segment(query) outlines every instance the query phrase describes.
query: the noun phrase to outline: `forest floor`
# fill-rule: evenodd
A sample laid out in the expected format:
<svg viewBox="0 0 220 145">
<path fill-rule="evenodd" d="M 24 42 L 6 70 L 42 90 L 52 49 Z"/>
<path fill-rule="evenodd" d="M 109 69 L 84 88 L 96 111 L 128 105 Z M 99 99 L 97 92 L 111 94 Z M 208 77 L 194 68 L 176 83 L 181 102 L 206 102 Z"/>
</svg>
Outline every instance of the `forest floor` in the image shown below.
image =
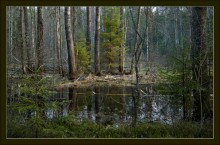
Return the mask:
<svg viewBox="0 0 220 145">
<path fill-rule="evenodd" d="M 71 81 L 67 79 L 63 79 L 57 86 L 58 88 L 73 87 L 83 87 L 95 85 L 101 85 L 99 86 L 105 85 L 109 85 L 122 86 L 126 85 L 127 86 L 135 85 L 136 79 L 136 78 L 135 74 L 131 75 L 113 75 L 107 74 L 100 76 L 96 76 L 92 74 L 88 74 L 90 75 L 79 77 L 73 81 Z M 157 83 L 161 81 L 159 74 L 155 73 L 150 73 L 146 75 L 139 75 L 139 78 L 140 84 L 153 84 Z"/>
</svg>

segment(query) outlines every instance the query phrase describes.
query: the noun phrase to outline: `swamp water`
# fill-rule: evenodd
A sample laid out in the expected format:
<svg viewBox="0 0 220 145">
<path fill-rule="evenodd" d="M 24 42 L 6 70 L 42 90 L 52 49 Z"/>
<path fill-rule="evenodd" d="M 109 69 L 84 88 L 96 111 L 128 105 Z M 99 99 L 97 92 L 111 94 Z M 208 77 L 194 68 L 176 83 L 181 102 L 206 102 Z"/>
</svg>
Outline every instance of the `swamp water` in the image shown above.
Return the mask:
<svg viewBox="0 0 220 145">
<path fill-rule="evenodd" d="M 183 119 L 183 109 L 182 96 L 178 96 L 156 94 L 157 90 L 156 86 L 146 85 L 140 85 L 140 94 L 138 97 L 135 86 L 121 86 L 107 85 L 105 86 L 75 87 L 56 89 L 48 99 L 41 100 L 29 100 L 24 98 L 23 104 L 14 96 L 8 100 L 8 104 L 7 115 L 8 137 L 24 138 L 31 137 L 63 137 L 91 137 L 95 138 L 104 137 L 172 137 L 170 136 L 179 137 L 200 137 L 202 131 L 202 136 L 208 137 L 212 137 L 212 126 L 208 125 L 208 128 L 200 129 L 199 125 L 192 126 L 190 123 L 182 124 L 181 123 Z M 54 105 L 57 107 L 51 107 L 43 106 L 45 108 L 40 111 L 42 107 L 38 105 L 45 104 L 61 103 L 58 105 Z M 15 110 L 12 109 L 13 105 L 15 105 Z M 181 128 L 185 130 L 182 133 Z M 21 109 L 18 105 L 22 105 Z M 179 120 L 181 124 L 178 125 Z M 120 130 L 116 130 L 117 127 Z M 147 129 L 149 127 L 152 129 Z"/>
<path fill-rule="evenodd" d="M 58 90 L 54 97 L 58 100 L 68 100 L 71 102 L 63 106 L 57 111 L 51 109 L 46 111 L 46 116 L 49 118 L 60 116 L 67 116 L 69 112 L 74 112 L 76 119 L 80 121 L 89 120 L 98 123 L 117 126 L 121 124 L 127 124 L 145 122 L 160 122 L 170 124 L 174 121 L 182 118 L 182 113 L 181 100 L 179 101 L 171 96 L 165 95 L 161 95 L 155 94 L 151 86 L 145 87 L 141 87 L 141 96 L 136 96 L 137 92 L 136 91 L 135 86 L 125 86 L 121 87 L 115 86 L 92 86 L 94 87 L 80 88 L 63 88 Z"/>
</svg>

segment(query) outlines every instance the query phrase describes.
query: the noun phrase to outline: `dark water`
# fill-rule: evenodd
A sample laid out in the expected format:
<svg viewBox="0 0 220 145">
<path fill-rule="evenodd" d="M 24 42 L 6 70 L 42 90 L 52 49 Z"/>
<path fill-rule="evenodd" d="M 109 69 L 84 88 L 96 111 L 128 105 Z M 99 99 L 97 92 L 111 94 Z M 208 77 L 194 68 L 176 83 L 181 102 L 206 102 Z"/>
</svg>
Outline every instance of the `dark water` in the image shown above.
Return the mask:
<svg viewBox="0 0 220 145">
<path fill-rule="evenodd" d="M 64 88 L 57 90 L 55 97 L 59 100 L 69 100 L 70 102 L 66 105 L 62 106 L 59 111 L 51 110 L 51 109 L 46 111 L 47 118 L 51 118 L 59 116 L 67 116 L 72 111 L 75 115 L 77 120 L 81 121 L 86 120 L 91 120 L 94 122 L 103 124 L 108 125 L 108 124 L 116 126 L 116 127 L 121 124 L 131 123 L 134 124 L 141 122 L 155 122 L 159 121 L 168 124 L 172 124 L 173 121 L 181 119 L 183 114 L 182 107 L 181 99 L 176 99 L 172 96 L 160 95 L 156 94 L 154 87 L 150 86 L 141 86 L 141 94 L 142 95 L 138 96 L 135 87 L 129 86 L 120 87 L 112 86 L 91 86 L 93 87 L 81 88 Z"/>
</svg>

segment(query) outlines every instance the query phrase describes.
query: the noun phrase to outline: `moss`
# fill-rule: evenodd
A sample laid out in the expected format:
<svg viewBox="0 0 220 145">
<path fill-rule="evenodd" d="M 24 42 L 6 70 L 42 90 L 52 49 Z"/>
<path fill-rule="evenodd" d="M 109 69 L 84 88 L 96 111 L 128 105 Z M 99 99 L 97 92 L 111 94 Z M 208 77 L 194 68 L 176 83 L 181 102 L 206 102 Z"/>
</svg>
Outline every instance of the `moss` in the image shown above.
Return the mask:
<svg viewBox="0 0 220 145">
<path fill-rule="evenodd" d="M 179 122 L 172 125 L 168 125 L 159 123 L 144 123 L 138 124 L 135 128 L 127 124 L 121 125 L 117 128 L 109 125 L 106 126 L 97 124 L 93 122 L 89 121 L 78 122 L 73 120 L 67 124 L 64 120 L 55 120 L 48 121 L 46 126 L 41 130 L 39 137 L 52 138 L 212 138 L 212 126 L 209 124 L 204 124 L 201 129 L 201 125 L 195 122 Z M 8 125 L 8 137 L 22 137 L 20 138 L 27 137 L 35 137 L 31 132 L 29 124 L 23 125 L 13 123 Z"/>
</svg>

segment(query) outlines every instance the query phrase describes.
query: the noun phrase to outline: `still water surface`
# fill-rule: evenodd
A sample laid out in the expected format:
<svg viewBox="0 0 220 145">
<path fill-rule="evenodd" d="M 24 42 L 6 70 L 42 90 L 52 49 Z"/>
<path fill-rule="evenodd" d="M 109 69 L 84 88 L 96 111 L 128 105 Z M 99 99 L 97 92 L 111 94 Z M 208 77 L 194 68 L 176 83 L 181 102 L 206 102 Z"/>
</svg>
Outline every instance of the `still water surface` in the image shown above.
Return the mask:
<svg viewBox="0 0 220 145">
<path fill-rule="evenodd" d="M 67 116 L 72 111 L 75 115 L 77 120 L 81 121 L 86 120 L 90 120 L 94 122 L 103 124 L 108 125 L 112 125 L 117 126 L 121 124 L 131 123 L 148 122 L 155 122 L 159 121 L 166 124 L 172 124 L 173 121 L 178 120 L 182 118 L 182 106 L 181 99 L 177 99 L 172 96 L 163 95 L 159 95 L 155 93 L 154 87 L 150 86 L 141 86 L 141 95 L 137 96 L 136 90 L 134 86 L 125 86 L 121 87 L 111 86 L 90 86 L 92 87 L 76 88 L 65 88 L 59 89 L 55 95 L 57 100 L 68 100 L 71 102 L 61 107 L 59 110 L 48 109 L 46 112 L 46 117 L 51 118 L 61 116 Z"/>
</svg>

